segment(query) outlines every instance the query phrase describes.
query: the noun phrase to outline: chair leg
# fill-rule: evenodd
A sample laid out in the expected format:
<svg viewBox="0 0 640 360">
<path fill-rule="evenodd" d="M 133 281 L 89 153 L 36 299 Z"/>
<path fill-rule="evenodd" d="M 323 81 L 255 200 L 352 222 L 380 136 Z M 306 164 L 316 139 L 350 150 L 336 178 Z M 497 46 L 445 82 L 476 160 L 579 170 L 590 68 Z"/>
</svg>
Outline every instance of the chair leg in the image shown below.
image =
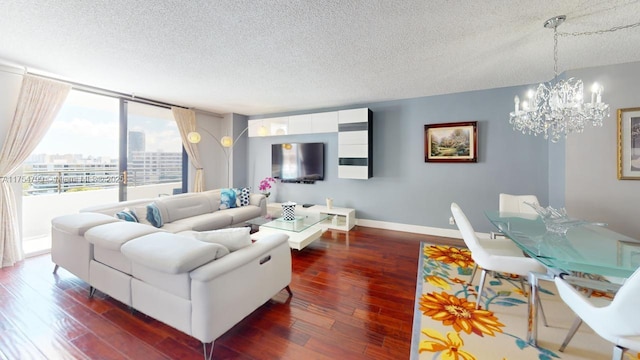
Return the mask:
<svg viewBox="0 0 640 360">
<path fill-rule="evenodd" d="M 560 352 L 563 352 L 566 347 L 573 337 L 582 323 L 582 319 L 580 317 L 576 317 L 564 341 L 559 349 Z M 588 289 L 587 292 L 586 297 L 590 298 L 594 290 L 592 289 Z"/>
<path fill-rule="evenodd" d="M 576 318 L 573 323 L 559 350 L 561 352 L 563 352 L 568 344 L 571 340 L 575 334 L 582 323 L 582 319 L 580 317 L 576 317 Z"/>
<path fill-rule="evenodd" d="M 287 285 L 286 288 L 285 288 L 289 295 L 289 297 L 292 297 L 293 295 L 292 290 L 291 290 L 289 285 Z"/>
<path fill-rule="evenodd" d="M 478 267 L 478 265 L 476 264 L 474 264 L 474 268 L 473 269 L 468 283 L 471 284 L 473 283 L 473 280 L 477 271 Z"/>
<path fill-rule="evenodd" d="M 91 298 L 93 298 L 94 294 L 95 294 L 96 288 L 92 286 L 90 286 L 89 293 L 88 297 Z"/>
<path fill-rule="evenodd" d="M 623 358 L 623 356 L 627 349 L 623 348 L 619 346 L 614 346 L 613 350 L 612 359 L 613 360 L 622 360 Z"/>
<path fill-rule="evenodd" d="M 478 288 L 477 298 L 476 305 L 476 309 L 478 309 L 480 305 L 480 301 L 482 294 L 486 278 L 487 272 L 487 270 L 483 269 L 482 269 L 480 282 Z"/>
<path fill-rule="evenodd" d="M 203 348 L 204 360 L 212 360 L 213 350 L 214 346 L 214 342 L 209 343 L 210 345 L 210 349 L 208 353 L 207 350 L 208 344 L 203 342 Z"/>
<path fill-rule="evenodd" d="M 56 264 L 54 267 L 53 274 L 56 274 L 59 267 L 60 266 Z"/>
<path fill-rule="evenodd" d="M 542 303 L 538 292 L 537 297 L 539 310 L 542 317 L 543 323 L 545 327 L 548 327 L 547 319 L 544 311 Z"/>
</svg>

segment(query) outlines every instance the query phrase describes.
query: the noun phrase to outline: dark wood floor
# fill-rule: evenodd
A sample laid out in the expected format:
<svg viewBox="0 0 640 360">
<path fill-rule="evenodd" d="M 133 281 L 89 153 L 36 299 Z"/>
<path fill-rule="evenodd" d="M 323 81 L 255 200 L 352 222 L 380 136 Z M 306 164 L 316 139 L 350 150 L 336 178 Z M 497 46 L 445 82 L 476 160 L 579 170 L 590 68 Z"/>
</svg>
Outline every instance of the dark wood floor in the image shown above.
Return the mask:
<svg viewBox="0 0 640 360">
<path fill-rule="evenodd" d="M 357 227 L 349 233 L 328 230 L 321 239 L 301 251 L 292 251 L 293 266 L 292 299 L 283 291 L 215 341 L 214 359 L 409 359 L 409 353 L 420 240 L 435 243 L 451 243 L 451 239 L 361 227 Z M 135 311 L 131 313 L 127 307 L 99 292 L 93 299 L 87 299 L 88 285 L 64 270 L 53 276 L 50 255 L 43 255 L 28 259 L 13 267 L 0 269 L 0 359 L 202 359 L 202 345 L 195 339 Z M 458 245 L 462 240 L 452 240 Z"/>
</svg>

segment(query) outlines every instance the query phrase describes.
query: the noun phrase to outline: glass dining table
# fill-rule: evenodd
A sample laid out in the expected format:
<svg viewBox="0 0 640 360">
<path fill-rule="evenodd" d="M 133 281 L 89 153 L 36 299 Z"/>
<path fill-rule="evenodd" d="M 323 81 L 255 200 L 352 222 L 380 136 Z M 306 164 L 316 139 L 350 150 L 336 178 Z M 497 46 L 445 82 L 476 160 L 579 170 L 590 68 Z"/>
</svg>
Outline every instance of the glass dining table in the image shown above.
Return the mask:
<svg viewBox="0 0 640 360">
<path fill-rule="evenodd" d="M 602 225 L 581 222 L 567 228 L 566 233 L 547 230 L 547 226 L 540 216 L 536 214 L 512 213 L 493 211 L 485 211 L 486 215 L 492 224 L 505 236 L 514 242 L 526 255 L 536 259 L 548 269 L 546 274 L 533 273 L 529 274 L 530 289 L 527 337 L 529 343 L 535 346 L 537 341 L 538 281 L 543 280 L 552 281 L 555 276 L 571 276 L 577 273 L 586 273 L 618 278 L 628 278 L 640 265 L 640 241 L 615 232 Z M 619 286 L 599 283 L 598 286 L 614 290 Z M 587 279 L 581 280 L 574 277 L 577 283 L 582 282 L 586 286 L 590 285 Z"/>
</svg>

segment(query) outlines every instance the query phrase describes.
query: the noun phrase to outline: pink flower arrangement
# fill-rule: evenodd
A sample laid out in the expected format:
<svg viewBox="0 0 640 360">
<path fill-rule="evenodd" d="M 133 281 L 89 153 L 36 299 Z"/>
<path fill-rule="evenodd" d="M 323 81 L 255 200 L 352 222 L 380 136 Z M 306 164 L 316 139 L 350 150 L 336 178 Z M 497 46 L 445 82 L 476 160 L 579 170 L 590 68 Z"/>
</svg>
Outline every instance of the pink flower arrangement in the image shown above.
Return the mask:
<svg viewBox="0 0 640 360">
<path fill-rule="evenodd" d="M 276 180 L 272 177 L 266 177 L 260 181 L 259 186 L 259 191 L 267 197 L 270 195 L 269 189 L 273 188 L 272 187 L 271 183 L 275 184 Z"/>
</svg>

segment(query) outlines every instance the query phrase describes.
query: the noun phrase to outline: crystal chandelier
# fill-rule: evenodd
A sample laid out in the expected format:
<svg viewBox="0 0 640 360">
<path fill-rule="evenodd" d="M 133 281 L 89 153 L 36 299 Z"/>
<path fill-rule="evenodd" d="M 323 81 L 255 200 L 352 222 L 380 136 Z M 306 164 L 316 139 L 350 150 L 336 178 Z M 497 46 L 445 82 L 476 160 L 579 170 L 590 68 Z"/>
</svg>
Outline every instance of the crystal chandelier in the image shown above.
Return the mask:
<svg viewBox="0 0 640 360">
<path fill-rule="evenodd" d="M 518 96 L 514 98 L 515 110 L 510 113 L 509 123 L 513 125 L 514 130 L 519 131 L 524 134 L 543 135 L 545 139 L 549 139 L 554 143 L 571 133 L 579 133 L 583 131 L 586 125 L 602 126 L 604 118 L 609 117 L 609 105 L 601 101 L 603 88 L 595 82 L 592 88 L 591 98 L 585 102 L 582 80 L 571 78 L 564 80 L 558 80 L 557 59 L 558 36 L 557 27 L 566 20 L 566 16 L 562 15 L 547 20 L 544 24 L 544 28 L 552 28 L 554 32 L 554 78 L 553 82 L 539 84 L 535 90 L 529 90 L 526 100 L 521 102 Z"/>
</svg>

